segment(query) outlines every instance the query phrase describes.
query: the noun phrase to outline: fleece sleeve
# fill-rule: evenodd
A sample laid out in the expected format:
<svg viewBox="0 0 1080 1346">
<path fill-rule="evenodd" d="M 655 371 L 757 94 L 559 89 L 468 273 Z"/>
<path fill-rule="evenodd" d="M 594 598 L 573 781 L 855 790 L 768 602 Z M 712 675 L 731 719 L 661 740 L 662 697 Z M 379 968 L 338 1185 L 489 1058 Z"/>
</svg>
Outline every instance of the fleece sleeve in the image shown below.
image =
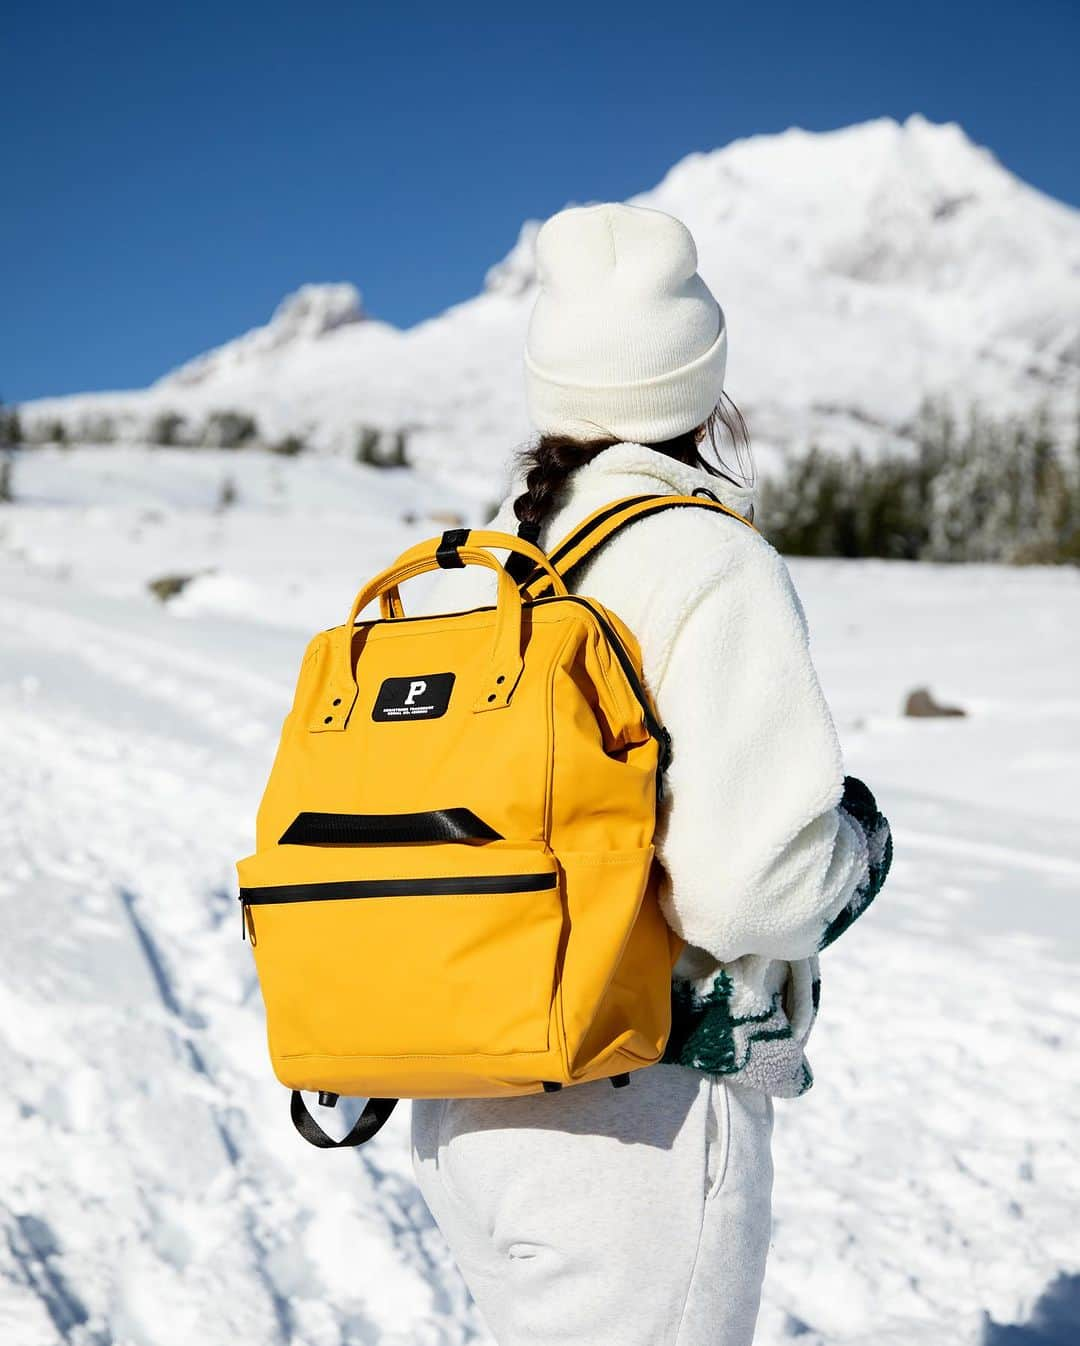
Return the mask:
<svg viewBox="0 0 1080 1346">
<path fill-rule="evenodd" d="M 672 737 L 673 757 L 668 776 L 670 804 L 658 828 L 658 853 L 668 876 L 661 900 L 669 923 L 683 938 L 725 963 L 752 954 L 790 961 L 810 956 L 830 942 L 863 911 L 882 884 L 892 850 L 887 826 L 866 786 L 845 776 L 836 731 L 810 657 L 805 616 L 782 557 L 758 537 L 702 591 L 691 609 L 681 617 L 655 690 L 658 709 Z"/>
</svg>

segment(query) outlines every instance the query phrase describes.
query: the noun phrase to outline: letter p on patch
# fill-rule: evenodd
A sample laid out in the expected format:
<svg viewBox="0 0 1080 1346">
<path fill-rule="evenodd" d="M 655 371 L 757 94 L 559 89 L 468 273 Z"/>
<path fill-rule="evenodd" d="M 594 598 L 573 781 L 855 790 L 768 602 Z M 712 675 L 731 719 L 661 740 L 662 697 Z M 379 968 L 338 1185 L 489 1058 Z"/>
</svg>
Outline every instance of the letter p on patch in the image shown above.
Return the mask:
<svg viewBox="0 0 1080 1346">
<path fill-rule="evenodd" d="M 409 689 L 404 705 L 409 706 L 414 704 L 416 698 L 424 694 L 427 688 L 427 681 L 419 680 L 410 682 Z"/>
</svg>

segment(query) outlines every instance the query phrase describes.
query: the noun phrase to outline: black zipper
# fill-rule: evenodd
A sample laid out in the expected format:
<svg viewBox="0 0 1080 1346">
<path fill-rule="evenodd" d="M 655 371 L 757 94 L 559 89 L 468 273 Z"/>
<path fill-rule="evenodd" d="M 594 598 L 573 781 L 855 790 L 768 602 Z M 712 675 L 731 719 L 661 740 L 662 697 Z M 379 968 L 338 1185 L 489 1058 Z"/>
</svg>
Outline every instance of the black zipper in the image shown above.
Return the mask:
<svg viewBox="0 0 1080 1346">
<path fill-rule="evenodd" d="M 514 893 L 543 891 L 557 887 L 557 875 L 553 872 L 531 874 L 452 876 L 429 878 L 380 879 L 283 885 L 240 889 L 239 898 L 244 906 L 308 901 L 347 900 L 370 898 Z"/>
<path fill-rule="evenodd" d="M 589 611 L 603 631 L 619 662 L 624 674 L 641 707 L 648 732 L 657 742 L 660 749 L 657 774 L 657 797 L 662 797 L 662 776 L 670 763 L 672 754 L 670 734 L 656 716 L 644 687 L 639 678 L 629 655 L 617 633 L 603 615 L 586 599 L 578 594 L 552 595 L 530 601 L 535 605 L 566 601 L 575 602 Z"/>
</svg>

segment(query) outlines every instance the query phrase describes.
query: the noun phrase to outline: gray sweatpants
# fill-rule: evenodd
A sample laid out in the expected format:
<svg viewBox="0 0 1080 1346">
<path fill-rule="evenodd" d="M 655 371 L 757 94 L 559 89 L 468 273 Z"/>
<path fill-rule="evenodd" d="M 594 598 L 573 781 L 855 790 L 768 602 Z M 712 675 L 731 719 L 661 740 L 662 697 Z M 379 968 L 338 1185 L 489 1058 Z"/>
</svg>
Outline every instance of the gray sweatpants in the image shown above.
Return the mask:
<svg viewBox="0 0 1080 1346">
<path fill-rule="evenodd" d="M 770 1236 L 772 1098 L 677 1065 L 659 1064 L 634 1072 L 628 1087 L 616 1090 L 605 1080 L 566 1088 L 560 1092 L 505 1099 L 413 1100 L 411 1155 L 418 1185 L 498 1346 L 751 1346 Z"/>
</svg>

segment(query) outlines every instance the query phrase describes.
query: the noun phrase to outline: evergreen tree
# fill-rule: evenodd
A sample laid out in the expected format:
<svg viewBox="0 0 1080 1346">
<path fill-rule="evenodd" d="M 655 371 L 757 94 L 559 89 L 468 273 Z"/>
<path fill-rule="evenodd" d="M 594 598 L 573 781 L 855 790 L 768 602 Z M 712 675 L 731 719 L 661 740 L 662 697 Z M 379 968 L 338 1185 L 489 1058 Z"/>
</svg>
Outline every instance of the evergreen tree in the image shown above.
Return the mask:
<svg viewBox="0 0 1080 1346">
<path fill-rule="evenodd" d="M 22 442 L 22 434 L 21 425 L 17 408 L 13 406 L 7 408 L 0 399 L 0 447 L 8 447 L 17 445 Z"/>
<path fill-rule="evenodd" d="M 148 431 L 148 438 L 151 443 L 165 447 L 178 445 L 181 441 L 181 431 L 185 421 L 181 416 L 173 412 L 163 412 L 154 417 Z"/>
<path fill-rule="evenodd" d="M 1049 412 L 1042 407 L 1028 418 L 989 419 L 972 406 L 961 434 L 947 404 L 927 400 L 914 426 L 914 454 L 886 452 L 868 458 L 857 445 L 847 457 L 824 453 L 817 445 L 789 459 L 780 478 L 763 482 L 761 524 L 771 540 L 788 554 L 949 561 L 1059 562 L 1080 560 L 1080 413 L 1074 437 L 1064 447 L 1056 442 Z"/>
<path fill-rule="evenodd" d="M 230 449 L 239 448 L 254 441 L 257 437 L 257 425 L 255 420 L 250 414 L 234 411 L 215 411 L 208 416 L 202 437 L 202 444 L 207 447 Z"/>
</svg>

